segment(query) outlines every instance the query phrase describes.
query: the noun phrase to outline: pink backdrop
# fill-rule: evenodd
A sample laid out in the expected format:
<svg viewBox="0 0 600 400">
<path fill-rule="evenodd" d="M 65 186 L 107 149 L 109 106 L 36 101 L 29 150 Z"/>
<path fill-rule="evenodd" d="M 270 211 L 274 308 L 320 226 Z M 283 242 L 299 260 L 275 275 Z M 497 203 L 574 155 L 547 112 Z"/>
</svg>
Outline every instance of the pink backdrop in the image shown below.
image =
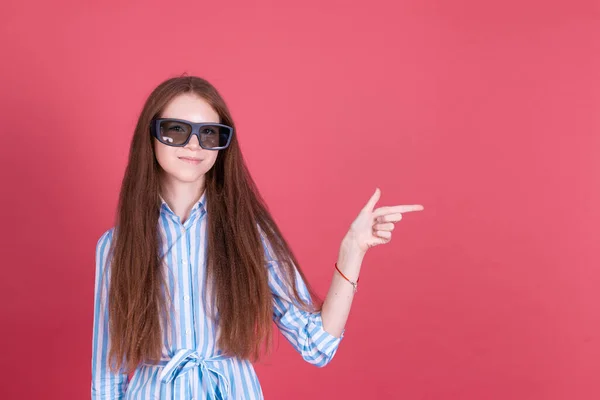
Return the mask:
<svg viewBox="0 0 600 400">
<path fill-rule="evenodd" d="M 94 246 L 100 234 L 111 226 L 133 127 L 146 95 L 163 79 L 186 72 L 208 78 L 220 89 L 231 107 L 245 156 L 264 195 L 319 293 L 325 294 L 342 234 L 378 185 L 382 190 L 381 205 L 422 203 L 426 211 L 406 216 L 395 232 L 392 244 L 372 250 L 367 257 L 345 338 L 333 363 L 321 370 L 304 363 L 281 336 L 274 354 L 256 366 L 267 399 L 401 398 L 406 399 L 560 399 L 600 399 L 600 278 L 598 253 L 600 142 L 600 5 L 590 1 L 385 1 L 219 2 L 120 2 L 112 0 L 98 4 L 16 1 L 2 3 L 0 97 L 2 250 L 0 399 L 89 399 L 94 258 Z"/>
</svg>

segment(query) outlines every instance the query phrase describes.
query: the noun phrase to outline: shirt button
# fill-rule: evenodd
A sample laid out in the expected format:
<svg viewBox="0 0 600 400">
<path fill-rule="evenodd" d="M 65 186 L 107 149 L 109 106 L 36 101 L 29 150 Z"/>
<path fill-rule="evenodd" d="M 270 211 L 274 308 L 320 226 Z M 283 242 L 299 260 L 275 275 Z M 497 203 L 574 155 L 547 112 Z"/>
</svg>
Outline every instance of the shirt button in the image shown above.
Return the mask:
<svg viewBox="0 0 600 400">
<path fill-rule="evenodd" d="M 182 261 L 183 264 L 187 264 L 187 259 L 185 258 L 183 258 Z"/>
<path fill-rule="evenodd" d="M 190 296 L 189 295 L 185 295 L 184 298 L 184 299 L 187 303 L 190 299 Z"/>
<path fill-rule="evenodd" d="M 191 330 L 189 329 L 188 329 L 185 331 L 186 335 L 190 335 L 191 334 Z"/>
</svg>

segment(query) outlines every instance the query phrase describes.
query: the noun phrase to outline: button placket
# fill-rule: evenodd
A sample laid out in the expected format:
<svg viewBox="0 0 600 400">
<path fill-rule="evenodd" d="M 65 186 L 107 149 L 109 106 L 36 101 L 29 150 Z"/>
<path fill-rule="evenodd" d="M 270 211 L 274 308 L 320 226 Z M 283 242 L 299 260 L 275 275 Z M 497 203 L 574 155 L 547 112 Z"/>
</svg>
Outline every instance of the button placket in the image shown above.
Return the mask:
<svg viewBox="0 0 600 400">
<path fill-rule="evenodd" d="M 185 225 L 190 225 L 191 220 L 188 219 L 185 224 L 181 225 L 182 254 L 181 260 L 181 264 L 182 268 L 189 271 L 190 265 L 190 250 L 189 245 L 188 230 L 190 227 Z M 191 313 L 191 295 L 189 286 L 184 288 L 182 288 L 184 292 L 182 298 L 187 307 L 189 307 Z M 193 335 L 193 328 L 189 328 L 184 331 L 185 336 L 189 338 Z"/>
<path fill-rule="evenodd" d="M 187 231 L 186 229 L 182 224 L 181 229 L 182 234 L 183 246 L 184 252 L 182 256 L 182 264 L 183 266 L 187 266 L 188 262 L 188 254 L 187 254 L 189 251 L 187 241 Z"/>
</svg>

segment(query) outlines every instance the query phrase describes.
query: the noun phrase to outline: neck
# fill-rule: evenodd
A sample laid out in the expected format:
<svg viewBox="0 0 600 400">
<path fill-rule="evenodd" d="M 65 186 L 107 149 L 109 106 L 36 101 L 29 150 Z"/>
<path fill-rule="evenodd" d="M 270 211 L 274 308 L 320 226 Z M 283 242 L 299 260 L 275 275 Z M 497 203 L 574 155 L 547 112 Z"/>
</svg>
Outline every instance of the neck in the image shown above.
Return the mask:
<svg viewBox="0 0 600 400">
<path fill-rule="evenodd" d="M 205 177 L 203 176 L 198 181 L 190 182 L 185 182 L 177 181 L 163 177 L 161 183 L 161 195 L 170 208 L 180 219 L 182 223 L 186 221 L 193 207 L 199 200 L 205 189 Z"/>
</svg>

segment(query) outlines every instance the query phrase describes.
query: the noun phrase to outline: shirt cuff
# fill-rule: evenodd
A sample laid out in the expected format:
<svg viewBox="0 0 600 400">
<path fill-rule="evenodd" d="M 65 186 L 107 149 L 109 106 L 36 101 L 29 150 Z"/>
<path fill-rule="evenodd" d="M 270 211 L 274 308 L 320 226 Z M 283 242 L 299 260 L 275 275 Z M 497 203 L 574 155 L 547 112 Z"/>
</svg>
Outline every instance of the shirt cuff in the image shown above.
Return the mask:
<svg viewBox="0 0 600 400">
<path fill-rule="evenodd" d="M 309 317 L 308 331 L 314 345 L 321 353 L 325 354 L 328 358 L 332 358 L 344 336 L 345 328 L 342 332 L 339 338 L 324 330 L 323 325 L 321 312 L 314 312 Z"/>
</svg>

